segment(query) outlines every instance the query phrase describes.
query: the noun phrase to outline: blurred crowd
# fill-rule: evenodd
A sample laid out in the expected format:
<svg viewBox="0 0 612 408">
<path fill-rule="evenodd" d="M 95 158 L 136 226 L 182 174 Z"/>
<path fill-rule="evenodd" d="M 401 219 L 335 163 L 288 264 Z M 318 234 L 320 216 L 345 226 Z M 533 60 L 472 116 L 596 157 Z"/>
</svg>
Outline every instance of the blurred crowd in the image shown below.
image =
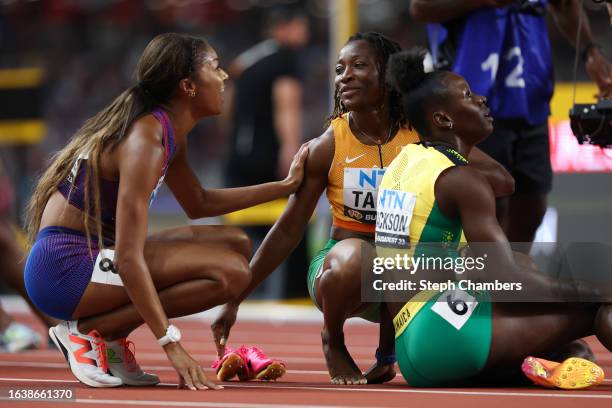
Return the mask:
<svg viewBox="0 0 612 408">
<path fill-rule="evenodd" d="M 222 64 L 226 65 L 242 52 L 263 38 L 266 13 L 277 4 L 297 4 L 303 8 L 310 20 L 310 39 L 300 56 L 299 68 L 303 71 L 304 90 L 303 137 L 309 139 L 320 134 L 331 103 L 330 89 L 329 24 L 339 2 L 319 0 L 36 0 L 1 0 L 0 5 L 0 68 L 41 67 L 45 73 L 42 102 L 42 111 L 48 131 L 42 144 L 23 155 L 16 155 L 14 149 L 2 146 L 0 150 L 8 173 L 14 177 L 24 170 L 32 175 L 41 168 L 49 154 L 62 146 L 83 120 L 112 100 L 123 89 L 134 82 L 133 71 L 136 59 L 146 43 L 156 34 L 169 31 L 184 32 L 205 36 L 220 53 Z M 359 3 L 360 29 L 380 31 L 396 39 L 405 47 L 426 42 L 423 26 L 413 21 L 408 12 L 408 2 L 403 0 L 363 0 Z M 222 184 L 222 162 L 227 155 L 227 134 L 216 119 L 210 119 L 196 129 L 191 139 L 194 162 L 200 175 L 215 185 Z M 553 47 L 557 81 L 571 81 L 574 51 L 563 42 L 552 24 L 551 41 L 564 46 Z M 603 7 L 586 3 L 595 36 L 609 35 L 608 18 Z M 601 41 L 605 53 L 609 54 L 610 41 Z M 29 187 L 17 185 L 19 195 L 24 195 Z M 586 74 L 579 71 L 579 79 L 586 79 Z M 14 163 L 16 157 L 20 157 L 21 164 Z"/>
</svg>

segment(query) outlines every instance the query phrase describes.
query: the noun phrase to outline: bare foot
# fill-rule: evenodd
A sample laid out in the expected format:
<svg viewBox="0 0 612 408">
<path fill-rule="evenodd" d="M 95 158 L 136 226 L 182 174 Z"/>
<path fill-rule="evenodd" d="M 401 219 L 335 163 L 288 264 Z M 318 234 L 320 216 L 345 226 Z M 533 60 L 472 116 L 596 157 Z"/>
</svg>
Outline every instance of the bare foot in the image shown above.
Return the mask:
<svg viewBox="0 0 612 408">
<path fill-rule="evenodd" d="M 394 364 L 380 365 L 376 362 L 373 366 L 368 369 L 364 375 L 367 380 L 367 384 L 381 384 L 392 380 L 396 375 Z"/>
<path fill-rule="evenodd" d="M 325 356 L 327 367 L 330 374 L 332 384 L 341 385 L 358 385 L 368 383 L 364 375 L 363 375 L 350 355 L 345 345 L 343 344 L 339 347 L 330 347 L 328 336 L 325 332 L 322 332 L 323 351 Z"/>
</svg>

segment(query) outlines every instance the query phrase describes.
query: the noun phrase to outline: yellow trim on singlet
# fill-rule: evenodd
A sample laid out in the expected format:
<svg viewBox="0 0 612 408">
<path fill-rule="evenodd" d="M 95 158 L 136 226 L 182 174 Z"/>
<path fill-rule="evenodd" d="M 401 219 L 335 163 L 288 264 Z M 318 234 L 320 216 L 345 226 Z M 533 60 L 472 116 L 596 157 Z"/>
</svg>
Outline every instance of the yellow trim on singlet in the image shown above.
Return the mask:
<svg viewBox="0 0 612 408">
<path fill-rule="evenodd" d="M 376 196 L 370 197 L 365 201 L 367 193 L 354 198 L 361 201 L 357 206 L 364 210 L 350 208 L 355 202 L 345 208 L 345 181 L 344 177 L 346 169 L 362 169 L 369 176 L 368 180 L 378 180 L 383 176 L 379 170 L 384 170 L 400 152 L 403 146 L 413 143 L 418 142 L 419 138 L 415 131 L 404 128 L 400 129 L 394 138 L 380 147 L 382 154 L 382 164 L 380 158 L 379 147 L 375 145 L 368 145 L 361 143 L 351 131 L 348 120 L 348 113 L 331 121 L 335 146 L 334 156 L 328 174 L 327 197 L 331 205 L 330 209 L 334 225 L 349 230 L 373 233 L 375 229 L 375 223 L 374 219 L 365 220 L 371 210 L 375 215 Z M 345 210 L 354 216 L 345 215 Z M 361 216 L 362 221 L 358 221 Z"/>
<path fill-rule="evenodd" d="M 428 242 L 451 242 L 459 239 L 459 237 L 441 236 L 432 240 L 431 237 L 422 236 L 426 226 L 434 225 L 439 228 L 449 220 L 443 217 L 436 217 L 435 183 L 440 174 L 445 170 L 455 165 L 449 158 L 432 147 L 426 147 L 420 144 L 412 144 L 405 147 L 392 163 L 388 167 L 379 189 L 396 190 L 409 193 L 417 197 L 409 228 L 409 238 L 412 245 L 416 244 L 424 240 Z M 448 231 L 446 235 L 452 234 Z"/>
<path fill-rule="evenodd" d="M 436 203 L 435 194 L 435 184 L 437 179 L 444 170 L 456 165 L 451 159 L 433 147 L 426 147 L 420 144 L 413 144 L 405 147 L 388 168 L 380 185 L 380 189 L 393 190 L 405 192 L 416 198 L 409 227 L 409 236 L 410 248 L 404 251 L 412 252 L 419 247 L 419 243 L 428 242 L 434 243 L 441 242 L 459 242 L 463 236 L 459 218 L 452 219 L 442 214 Z M 407 302 L 393 319 L 396 339 L 400 336 L 423 307 L 438 291 L 420 291 Z M 391 256 L 399 251 L 396 249 L 377 247 L 377 256 Z"/>
<path fill-rule="evenodd" d="M 393 319 L 393 323 L 395 331 L 395 338 L 398 338 L 405 330 L 408 327 L 412 320 L 429 300 L 435 295 L 440 292 L 433 290 L 428 291 L 422 291 L 413 296 L 400 310 Z"/>
</svg>

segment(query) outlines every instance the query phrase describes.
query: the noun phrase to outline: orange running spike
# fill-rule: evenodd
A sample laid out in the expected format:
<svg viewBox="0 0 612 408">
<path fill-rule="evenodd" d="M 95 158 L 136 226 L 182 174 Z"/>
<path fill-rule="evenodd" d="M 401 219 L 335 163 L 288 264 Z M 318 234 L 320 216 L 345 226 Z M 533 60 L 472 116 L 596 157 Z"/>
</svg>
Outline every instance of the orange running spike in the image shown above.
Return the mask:
<svg viewBox="0 0 612 408">
<path fill-rule="evenodd" d="M 521 367 L 524 374 L 535 383 L 544 387 L 565 389 L 569 390 L 582 389 L 595 386 L 601 384 L 604 379 L 604 372 L 598 365 L 590 361 L 581 358 L 573 357 L 566 359 L 562 363 L 558 363 L 535 357 L 527 357 L 524 361 Z"/>
</svg>

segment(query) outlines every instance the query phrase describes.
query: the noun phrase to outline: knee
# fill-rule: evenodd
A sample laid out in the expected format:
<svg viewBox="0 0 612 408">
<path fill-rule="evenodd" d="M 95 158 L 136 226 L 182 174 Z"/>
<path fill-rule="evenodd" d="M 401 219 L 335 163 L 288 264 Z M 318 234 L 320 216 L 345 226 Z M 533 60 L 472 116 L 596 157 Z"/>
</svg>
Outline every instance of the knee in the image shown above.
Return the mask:
<svg viewBox="0 0 612 408">
<path fill-rule="evenodd" d="M 331 262 L 331 267 L 322 274 L 319 283 L 319 289 L 321 294 L 324 298 L 344 296 L 349 295 L 355 292 L 360 292 L 360 272 L 361 266 L 358 260 L 350 258 L 340 262 Z"/>
<path fill-rule="evenodd" d="M 228 300 L 238 297 L 247 287 L 251 281 L 251 272 L 247 260 L 241 255 L 236 253 L 232 256 L 224 259 L 223 268 L 219 282 Z"/>
<path fill-rule="evenodd" d="M 602 304 L 599 308 L 597 313 L 595 317 L 594 325 L 595 333 L 597 337 L 604 346 L 610 351 L 612 351 L 612 304 Z"/>
<path fill-rule="evenodd" d="M 252 243 L 250 238 L 244 230 L 239 229 L 235 236 L 235 251 L 242 255 L 247 260 L 251 259 L 252 253 Z"/>
<path fill-rule="evenodd" d="M 244 230 L 237 228 L 231 227 L 229 243 L 230 249 L 240 254 L 247 259 L 247 260 L 251 258 L 252 252 L 252 245 L 251 240 Z"/>
</svg>

